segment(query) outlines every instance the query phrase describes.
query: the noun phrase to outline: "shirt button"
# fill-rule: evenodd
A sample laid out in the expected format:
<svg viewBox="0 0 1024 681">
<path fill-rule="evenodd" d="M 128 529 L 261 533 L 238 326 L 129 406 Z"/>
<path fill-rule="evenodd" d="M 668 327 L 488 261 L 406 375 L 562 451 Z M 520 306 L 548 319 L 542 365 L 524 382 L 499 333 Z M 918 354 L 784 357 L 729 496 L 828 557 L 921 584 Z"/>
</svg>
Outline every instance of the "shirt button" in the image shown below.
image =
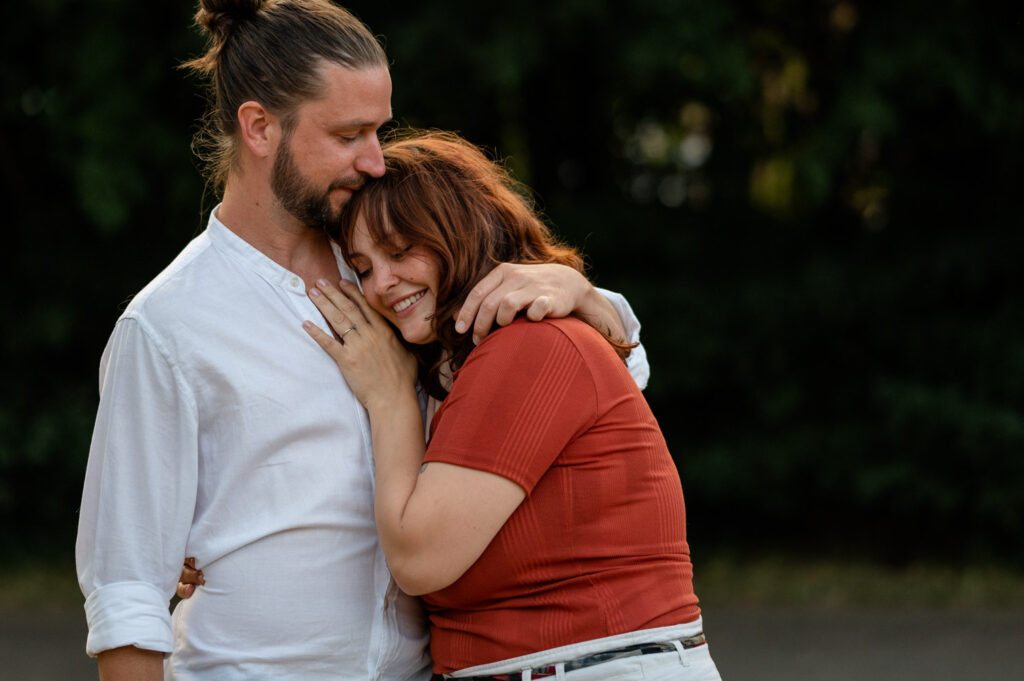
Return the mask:
<svg viewBox="0 0 1024 681">
<path fill-rule="evenodd" d="M 293 277 L 290 281 L 291 286 L 294 287 L 298 287 L 300 282 L 298 277 Z"/>
</svg>

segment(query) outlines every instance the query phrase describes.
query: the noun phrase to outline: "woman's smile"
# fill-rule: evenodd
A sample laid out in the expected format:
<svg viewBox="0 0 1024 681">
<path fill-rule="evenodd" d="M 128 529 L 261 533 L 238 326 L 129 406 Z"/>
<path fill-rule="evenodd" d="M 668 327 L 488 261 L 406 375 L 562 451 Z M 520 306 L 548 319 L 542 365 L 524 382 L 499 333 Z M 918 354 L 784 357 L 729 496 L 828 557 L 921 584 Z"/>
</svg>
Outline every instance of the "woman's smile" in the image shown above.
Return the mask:
<svg viewBox="0 0 1024 681">
<path fill-rule="evenodd" d="M 396 314 L 400 314 L 415 304 L 427 294 L 427 290 L 423 289 L 409 296 L 403 298 L 390 306 Z"/>
<path fill-rule="evenodd" d="M 368 304 L 396 327 L 408 343 L 424 344 L 436 340 L 434 317 L 440 270 L 438 258 L 423 246 L 398 243 L 379 244 L 372 239 L 364 220 L 360 217 L 352 234 L 349 257 L 360 281 Z"/>
</svg>

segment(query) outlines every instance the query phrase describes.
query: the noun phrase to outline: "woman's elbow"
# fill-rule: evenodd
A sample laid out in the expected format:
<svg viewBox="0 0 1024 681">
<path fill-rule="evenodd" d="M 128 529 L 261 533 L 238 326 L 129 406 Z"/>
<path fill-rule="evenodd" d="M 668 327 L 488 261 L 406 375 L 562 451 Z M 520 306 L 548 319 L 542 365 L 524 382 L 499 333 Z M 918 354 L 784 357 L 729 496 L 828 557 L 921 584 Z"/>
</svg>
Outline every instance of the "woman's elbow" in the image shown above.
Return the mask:
<svg viewBox="0 0 1024 681">
<path fill-rule="evenodd" d="M 391 573 L 397 585 L 407 594 L 413 596 L 419 596 L 439 591 L 454 583 L 465 570 L 457 572 L 449 566 L 439 565 L 433 561 L 412 558 L 389 563 Z"/>
</svg>

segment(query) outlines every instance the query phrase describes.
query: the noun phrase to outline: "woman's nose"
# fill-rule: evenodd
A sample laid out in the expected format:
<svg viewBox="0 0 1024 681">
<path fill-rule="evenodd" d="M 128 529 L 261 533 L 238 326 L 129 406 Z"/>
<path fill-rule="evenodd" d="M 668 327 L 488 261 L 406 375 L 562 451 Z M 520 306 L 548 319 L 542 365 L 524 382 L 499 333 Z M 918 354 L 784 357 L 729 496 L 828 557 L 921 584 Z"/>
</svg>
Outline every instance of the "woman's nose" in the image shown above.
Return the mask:
<svg viewBox="0 0 1024 681">
<path fill-rule="evenodd" d="M 397 281 L 397 278 L 391 268 L 386 266 L 379 266 L 374 269 L 373 283 L 374 289 L 379 295 L 384 296 Z"/>
</svg>

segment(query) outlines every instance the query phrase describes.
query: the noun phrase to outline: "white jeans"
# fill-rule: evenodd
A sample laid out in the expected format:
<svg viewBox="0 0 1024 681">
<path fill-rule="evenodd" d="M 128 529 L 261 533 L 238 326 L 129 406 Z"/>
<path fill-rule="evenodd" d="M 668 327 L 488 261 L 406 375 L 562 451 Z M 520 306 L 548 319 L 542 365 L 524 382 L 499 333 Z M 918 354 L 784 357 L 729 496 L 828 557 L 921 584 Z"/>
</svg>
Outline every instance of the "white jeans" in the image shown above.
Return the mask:
<svg viewBox="0 0 1024 681">
<path fill-rule="evenodd" d="M 445 678 L 459 678 L 521 672 L 523 681 L 530 681 L 532 668 L 550 665 L 556 665 L 556 676 L 548 678 L 558 681 L 722 681 L 706 644 L 688 649 L 677 643 L 675 651 L 622 658 L 567 672 L 563 671 L 561 663 L 600 652 L 638 644 L 671 642 L 690 637 L 702 631 L 702 621 L 699 617 L 694 623 L 644 630 L 573 644 L 496 662 L 463 669 L 447 674 Z"/>
</svg>

